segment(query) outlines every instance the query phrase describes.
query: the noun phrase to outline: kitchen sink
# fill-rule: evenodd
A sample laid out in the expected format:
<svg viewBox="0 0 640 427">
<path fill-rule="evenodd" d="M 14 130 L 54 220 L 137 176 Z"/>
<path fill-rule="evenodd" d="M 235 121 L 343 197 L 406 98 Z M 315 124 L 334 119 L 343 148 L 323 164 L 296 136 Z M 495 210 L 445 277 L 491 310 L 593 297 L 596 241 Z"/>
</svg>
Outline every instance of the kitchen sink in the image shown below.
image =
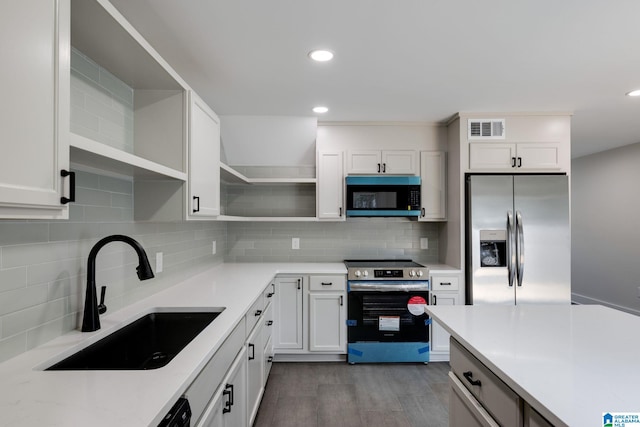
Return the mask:
<svg viewBox="0 0 640 427">
<path fill-rule="evenodd" d="M 45 369 L 49 371 L 70 370 L 145 370 L 161 368 L 166 365 L 204 329 L 217 317 L 224 308 L 213 311 L 177 311 L 168 312 L 160 311 L 150 313 L 117 330 L 104 338 Z"/>
</svg>

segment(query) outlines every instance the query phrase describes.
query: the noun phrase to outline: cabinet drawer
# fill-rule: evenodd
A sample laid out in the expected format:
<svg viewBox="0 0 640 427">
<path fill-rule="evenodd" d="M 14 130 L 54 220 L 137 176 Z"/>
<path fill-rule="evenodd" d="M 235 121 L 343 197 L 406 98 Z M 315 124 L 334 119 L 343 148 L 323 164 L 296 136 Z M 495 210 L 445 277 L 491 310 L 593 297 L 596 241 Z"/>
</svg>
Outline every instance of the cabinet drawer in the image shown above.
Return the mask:
<svg viewBox="0 0 640 427">
<path fill-rule="evenodd" d="M 274 298 L 275 294 L 275 283 L 273 282 L 267 286 L 263 292 L 264 304 L 265 309 L 271 302 Z"/>
<path fill-rule="evenodd" d="M 242 319 L 223 344 L 209 361 L 186 391 L 185 394 L 189 401 L 191 408 L 193 421 L 198 420 L 204 411 L 209 401 L 221 382 L 238 353 L 243 347 L 245 339 L 245 323 Z"/>
<path fill-rule="evenodd" d="M 265 309 L 265 313 L 262 319 L 264 325 L 262 335 L 263 333 L 263 344 L 267 345 L 266 344 L 271 338 L 273 330 L 273 324 L 274 320 L 273 311 L 273 305 L 269 304 Z"/>
<path fill-rule="evenodd" d="M 522 425 L 523 420 L 522 411 L 523 404 L 521 398 L 485 366 L 455 340 L 451 338 L 450 345 L 450 363 L 452 371 L 464 385 L 500 425 L 511 426 Z"/>
<path fill-rule="evenodd" d="M 246 335 L 248 336 L 251 332 L 264 311 L 264 300 L 261 296 L 251 307 L 247 313 L 245 317 L 246 317 Z"/>
<path fill-rule="evenodd" d="M 448 291 L 446 290 L 457 291 L 459 288 L 459 280 L 457 276 L 432 276 L 432 282 L 431 287 L 432 291 Z"/>
<path fill-rule="evenodd" d="M 339 275 L 341 276 L 336 275 L 332 276 L 310 276 L 310 291 L 322 291 L 324 290 L 337 291 L 335 290 L 342 291 L 346 290 L 346 285 L 345 276 Z"/>
</svg>

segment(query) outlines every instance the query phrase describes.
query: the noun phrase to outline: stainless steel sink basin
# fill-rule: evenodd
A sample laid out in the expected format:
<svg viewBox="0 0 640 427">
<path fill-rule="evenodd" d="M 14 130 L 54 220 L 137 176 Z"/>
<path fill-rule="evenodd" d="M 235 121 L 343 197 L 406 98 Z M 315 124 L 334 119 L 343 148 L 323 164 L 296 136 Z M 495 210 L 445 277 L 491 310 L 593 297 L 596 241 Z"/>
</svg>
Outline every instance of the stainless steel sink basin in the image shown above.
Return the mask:
<svg viewBox="0 0 640 427">
<path fill-rule="evenodd" d="M 202 312 L 154 312 L 146 315 L 112 333 L 106 337 L 51 366 L 44 370 L 141 370 L 156 369 L 166 365 L 204 329 L 219 315 L 222 310 Z"/>
</svg>

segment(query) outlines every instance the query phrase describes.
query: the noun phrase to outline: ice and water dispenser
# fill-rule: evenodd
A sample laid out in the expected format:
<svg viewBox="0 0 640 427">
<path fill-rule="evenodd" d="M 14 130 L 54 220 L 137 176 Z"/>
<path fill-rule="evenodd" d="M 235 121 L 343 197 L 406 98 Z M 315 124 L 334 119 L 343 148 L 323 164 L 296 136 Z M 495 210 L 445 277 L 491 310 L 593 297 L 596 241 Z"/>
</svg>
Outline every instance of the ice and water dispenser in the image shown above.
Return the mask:
<svg viewBox="0 0 640 427">
<path fill-rule="evenodd" d="M 480 230 L 480 267 L 507 267 L 507 230 Z"/>
</svg>

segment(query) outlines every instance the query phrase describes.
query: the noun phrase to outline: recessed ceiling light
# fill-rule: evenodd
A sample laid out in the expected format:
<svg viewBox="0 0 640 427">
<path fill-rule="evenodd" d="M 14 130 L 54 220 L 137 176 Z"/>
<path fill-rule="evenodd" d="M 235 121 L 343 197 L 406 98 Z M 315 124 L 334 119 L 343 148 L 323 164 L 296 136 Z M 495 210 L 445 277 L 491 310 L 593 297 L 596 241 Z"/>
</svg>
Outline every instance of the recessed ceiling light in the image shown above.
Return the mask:
<svg viewBox="0 0 640 427">
<path fill-rule="evenodd" d="M 634 97 L 636 96 L 640 96 L 640 89 L 636 89 L 638 90 L 634 90 L 627 93 L 627 94 L 625 95 Z"/>
<path fill-rule="evenodd" d="M 316 113 L 324 113 L 328 112 L 329 109 L 326 107 L 322 106 L 318 106 L 311 109 Z"/>
<path fill-rule="evenodd" d="M 324 62 L 329 61 L 333 58 L 334 54 L 330 51 L 326 50 L 315 50 L 308 53 L 309 57 L 314 60 L 320 62 Z"/>
</svg>

